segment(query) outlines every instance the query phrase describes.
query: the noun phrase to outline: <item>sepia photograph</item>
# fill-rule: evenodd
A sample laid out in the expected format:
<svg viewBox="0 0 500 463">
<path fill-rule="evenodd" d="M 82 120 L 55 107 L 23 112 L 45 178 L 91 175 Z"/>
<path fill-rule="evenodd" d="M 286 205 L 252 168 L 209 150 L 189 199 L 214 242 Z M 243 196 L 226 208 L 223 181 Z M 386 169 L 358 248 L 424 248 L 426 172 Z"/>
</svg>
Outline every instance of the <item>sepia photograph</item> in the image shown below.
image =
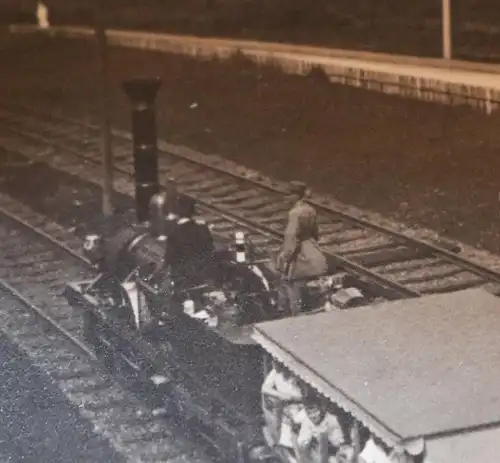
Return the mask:
<svg viewBox="0 0 500 463">
<path fill-rule="evenodd" d="M 500 18 L 495 0 L 142 0 L 0 0 L 0 463 L 500 463 L 500 160 Z"/>
</svg>

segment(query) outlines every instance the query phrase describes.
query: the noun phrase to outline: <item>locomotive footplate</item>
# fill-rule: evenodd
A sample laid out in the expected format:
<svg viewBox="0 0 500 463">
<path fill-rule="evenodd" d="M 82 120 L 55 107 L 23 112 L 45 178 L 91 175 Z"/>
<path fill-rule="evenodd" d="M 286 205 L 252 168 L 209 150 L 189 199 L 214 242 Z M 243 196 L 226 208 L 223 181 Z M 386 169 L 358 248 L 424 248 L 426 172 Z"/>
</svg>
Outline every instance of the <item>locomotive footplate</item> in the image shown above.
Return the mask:
<svg viewBox="0 0 500 463">
<path fill-rule="evenodd" d="M 95 281 L 70 282 L 65 291 L 65 296 L 72 305 L 84 311 L 84 329 L 86 341 L 92 346 L 98 358 L 112 374 L 154 408 L 163 410 L 166 418 L 182 425 L 188 431 L 193 431 L 229 463 L 263 461 L 262 457 L 250 458 L 250 449 L 266 447 L 262 436 L 258 381 L 258 371 L 254 373 L 255 381 L 245 377 L 249 365 L 261 355 L 258 346 L 248 346 L 252 351 L 245 352 L 237 346 L 231 352 L 232 346 L 223 338 L 205 336 L 211 331 L 196 329 L 196 325 L 185 324 L 178 318 L 158 319 L 140 329 L 133 330 L 122 312 L 125 307 L 107 301 L 88 290 Z"/>
</svg>

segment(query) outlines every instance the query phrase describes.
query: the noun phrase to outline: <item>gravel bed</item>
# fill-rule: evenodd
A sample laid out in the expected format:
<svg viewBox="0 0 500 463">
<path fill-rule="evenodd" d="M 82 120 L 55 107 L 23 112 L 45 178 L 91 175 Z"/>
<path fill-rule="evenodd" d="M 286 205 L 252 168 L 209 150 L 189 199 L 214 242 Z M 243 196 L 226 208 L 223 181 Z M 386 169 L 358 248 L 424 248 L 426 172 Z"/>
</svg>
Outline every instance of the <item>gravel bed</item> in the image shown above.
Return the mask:
<svg viewBox="0 0 500 463">
<path fill-rule="evenodd" d="M 0 406 L 2 411 L 0 418 L 0 460 L 4 462 L 18 462 L 63 463 L 70 461 L 81 462 L 104 461 L 116 463 L 124 463 L 125 459 L 120 457 L 94 432 L 90 423 L 80 417 L 78 409 L 68 401 L 61 392 L 40 369 L 36 368 L 25 354 L 15 346 L 1 333 L 0 338 L 0 358 L 2 362 Z M 1 293 L 2 304 L 14 304 Z"/>
</svg>

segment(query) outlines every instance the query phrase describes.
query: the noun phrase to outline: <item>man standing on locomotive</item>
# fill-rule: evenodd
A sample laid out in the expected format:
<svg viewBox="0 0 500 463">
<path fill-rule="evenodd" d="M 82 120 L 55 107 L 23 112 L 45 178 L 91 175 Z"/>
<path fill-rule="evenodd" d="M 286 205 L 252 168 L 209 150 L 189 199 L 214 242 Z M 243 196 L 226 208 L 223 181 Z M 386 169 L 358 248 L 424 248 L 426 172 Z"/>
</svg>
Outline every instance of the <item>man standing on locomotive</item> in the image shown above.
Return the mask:
<svg viewBox="0 0 500 463">
<path fill-rule="evenodd" d="M 179 217 L 175 225 L 170 231 L 167 242 L 166 258 L 166 262 L 170 267 L 173 279 L 181 289 L 204 281 L 205 276 L 210 272 L 210 265 L 213 260 L 215 247 L 212 235 L 206 221 L 195 219 L 196 207 L 195 199 L 185 196 L 178 196 L 177 201 L 177 210 Z"/>
<path fill-rule="evenodd" d="M 282 249 L 277 259 L 276 266 L 283 279 L 283 289 L 290 306 L 293 315 L 299 314 L 302 305 L 301 296 L 302 287 L 305 279 L 319 276 L 326 273 L 328 269 L 326 258 L 320 249 L 318 242 L 318 228 L 316 210 L 306 201 L 310 195 L 310 191 L 304 183 L 293 181 L 290 186 L 290 191 L 296 201 L 288 216 L 288 221 L 285 231 Z"/>
</svg>

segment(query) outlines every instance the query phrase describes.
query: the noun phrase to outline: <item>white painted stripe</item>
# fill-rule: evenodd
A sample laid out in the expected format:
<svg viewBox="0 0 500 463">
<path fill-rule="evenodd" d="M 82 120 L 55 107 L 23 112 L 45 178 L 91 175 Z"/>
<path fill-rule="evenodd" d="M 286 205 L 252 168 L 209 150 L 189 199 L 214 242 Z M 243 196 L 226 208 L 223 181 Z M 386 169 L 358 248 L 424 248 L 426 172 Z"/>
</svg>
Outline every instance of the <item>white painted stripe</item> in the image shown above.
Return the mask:
<svg viewBox="0 0 500 463">
<path fill-rule="evenodd" d="M 270 291 L 270 287 L 269 283 L 265 277 L 263 273 L 257 266 L 253 265 L 250 267 L 254 274 L 258 276 L 262 282 L 264 286 L 267 291 Z"/>
</svg>

